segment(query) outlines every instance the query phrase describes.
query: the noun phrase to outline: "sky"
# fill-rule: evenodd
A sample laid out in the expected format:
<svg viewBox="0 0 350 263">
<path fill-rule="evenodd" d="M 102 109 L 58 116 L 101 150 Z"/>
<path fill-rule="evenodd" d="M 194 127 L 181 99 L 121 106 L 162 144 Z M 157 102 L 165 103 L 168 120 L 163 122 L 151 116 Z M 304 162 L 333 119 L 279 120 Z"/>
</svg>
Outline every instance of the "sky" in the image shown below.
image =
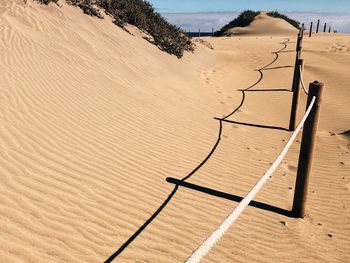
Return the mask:
<svg viewBox="0 0 350 263">
<path fill-rule="evenodd" d="M 242 11 L 247 9 L 268 11 L 277 10 L 307 25 L 312 21 L 316 22 L 319 18 L 322 23 L 327 22 L 332 28 L 341 32 L 350 33 L 350 0 L 259 0 L 148 0 L 155 8 L 159 12 L 169 21 L 188 31 L 198 31 L 199 27 L 203 31 L 217 30 L 236 17 Z"/>
</svg>

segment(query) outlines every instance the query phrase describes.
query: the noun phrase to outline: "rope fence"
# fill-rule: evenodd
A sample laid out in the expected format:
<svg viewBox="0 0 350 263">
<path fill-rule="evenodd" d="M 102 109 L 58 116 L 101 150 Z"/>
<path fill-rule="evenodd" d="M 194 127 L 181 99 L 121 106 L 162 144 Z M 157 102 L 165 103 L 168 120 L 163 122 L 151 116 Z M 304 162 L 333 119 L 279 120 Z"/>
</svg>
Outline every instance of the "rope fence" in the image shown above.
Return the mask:
<svg viewBox="0 0 350 263">
<path fill-rule="evenodd" d="M 245 209 L 268 180 L 273 173 L 278 167 L 282 161 L 295 140 L 297 136 L 301 130 L 311 111 L 316 101 L 316 97 L 314 96 L 303 118 L 286 145 L 274 162 L 261 178 L 245 197 L 239 204 L 217 228 L 198 248 L 185 262 L 188 263 L 196 263 L 200 261 L 210 250 L 219 240 L 232 225 Z"/>
<path fill-rule="evenodd" d="M 306 89 L 305 84 L 303 78 L 302 67 L 301 65 L 299 66 L 300 82 L 301 84 L 304 92 L 307 96 L 308 95 L 308 91 Z"/>
<path fill-rule="evenodd" d="M 293 93 L 293 97 L 290 121 L 290 131 L 294 131 L 293 132 L 288 142 L 272 164 L 255 185 L 241 201 L 237 206 L 200 246 L 199 246 L 185 262 L 188 263 L 198 263 L 212 248 L 228 230 L 244 211 L 278 167 L 288 152 L 300 131 L 303 130 L 298 166 L 293 205 L 292 215 L 300 218 L 304 218 L 309 178 L 311 173 L 313 154 L 315 147 L 316 137 L 320 112 L 320 107 L 322 99 L 324 84 L 317 81 L 310 83 L 309 90 L 306 89 L 302 73 L 303 60 L 300 58 L 302 50 L 303 32 L 303 28 L 299 30 L 296 52 L 296 59 L 294 72 L 292 89 Z M 308 97 L 306 111 L 302 119 L 296 128 L 295 123 L 298 107 L 300 83 L 304 92 Z"/>
</svg>

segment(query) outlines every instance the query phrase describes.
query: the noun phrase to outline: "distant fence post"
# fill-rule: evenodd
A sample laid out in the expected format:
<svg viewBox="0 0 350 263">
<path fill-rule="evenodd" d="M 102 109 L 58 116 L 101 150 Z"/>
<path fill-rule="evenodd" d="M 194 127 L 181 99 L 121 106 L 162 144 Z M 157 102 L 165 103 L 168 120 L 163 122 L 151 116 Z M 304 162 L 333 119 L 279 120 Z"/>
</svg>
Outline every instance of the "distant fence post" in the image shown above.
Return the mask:
<svg viewBox="0 0 350 263">
<path fill-rule="evenodd" d="M 326 31 L 327 23 L 324 24 L 324 28 L 323 32 L 325 33 Z"/>
<path fill-rule="evenodd" d="M 331 31 L 331 27 L 329 27 L 329 29 L 328 33 L 332 32 Z"/>
<path fill-rule="evenodd" d="M 297 68 L 298 59 L 300 59 L 302 50 L 303 34 L 303 30 L 302 28 L 299 32 L 297 39 L 296 51 L 296 55 L 294 71 L 293 78 L 293 83 L 294 83 L 294 79 L 296 75 L 296 70 L 297 72 L 298 66 Z M 292 91 L 294 91 L 294 84 L 292 86 Z"/>
<path fill-rule="evenodd" d="M 300 34 L 301 39 L 303 39 L 304 35 L 304 29 L 305 31 L 304 25 L 303 23 Z"/>
<path fill-rule="evenodd" d="M 309 37 L 311 37 L 312 33 L 313 26 L 313 22 L 311 22 L 310 26 Z"/>
<path fill-rule="evenodd" d="M 317 98 L 308 118 L 305 123 L 303 131 L 302 138 L 300 153 L 299 157 L 297 177 L 296 181 L 294 198 L 293 203 L 293 208 L 292 212 L 294 216 L 300 218 L 304 218 L 308 187 L 309 179 L 311 172 L 313 157 L 315 146 L 317 134 L 318 123 L 320 115 L 320 110 L 322 99 L 323 92 L 324 88 L 324 84 L 316 81 L 310 84 L 307 107 L 308 108 L 314 96 Z"/>
<path fill-rule="evenodd" d="M 293 92 L 293 96 L 291 110 L 290 120 L 289 127 L 289 131 L 294 131 L 296 127 L 296 122 L 298 109 L 300 90 L 300 69 L 303 65 L 303 60 L 299 58 L 298 58 L 295 66 L 295 70 L 294 74 L 292 90 Z"/>
<path fill-rule="evenodd" d="M 297 38 L 297 43 L 296 47 L 297 57 L 298 58 L 300 54 L 298 53 L 300 53 L 302 48 L 303 34 L 303 30 L 300 30 L 300 31 Z"/>
<path fill-rule="evenodd" d="M 316 30 L 316 34 L 320 33 L 319 32 L 319 29 L 320 21 L 318 18 Z"/>
<path fill-rule="evenodd" d="M 199 29 L 198 33 L 198 37 L 202 36 L 201 35 L 201 30 Z"/>
</svg>

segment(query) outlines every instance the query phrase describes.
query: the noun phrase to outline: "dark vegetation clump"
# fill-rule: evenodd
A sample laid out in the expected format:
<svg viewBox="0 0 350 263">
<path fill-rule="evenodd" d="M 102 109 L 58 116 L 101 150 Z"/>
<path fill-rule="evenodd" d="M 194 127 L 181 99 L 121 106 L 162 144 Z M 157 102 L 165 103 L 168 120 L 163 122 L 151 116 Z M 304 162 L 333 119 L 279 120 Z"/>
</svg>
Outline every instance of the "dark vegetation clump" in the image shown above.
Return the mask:
<svg viewBox="0 0 350 263">
<path fill-rule="evenodd" d="M 292 25 L 296 28 L 298 29 L 300 25 L 300 22 L 297 21 L 290 18 L 285 15 L 281 14 L 277 11 L 271 11 L 273 12 L 268 12 L 267 15 L 271 16 L 269 17 L 280 18 L 286 21 Z"/>
<path fill-rule="evenodd" d="M 193 51 L 194 47 L 192 41 L 183 30 L 178 27 L 167 22 L 160 14 L 156 12 L 151 4 L 144 0 L 66 0 L 67 3 L 81 8 L 84 13 L 101 18 L 103 18 L 99 10 L 102 9 L 114 18 L 114 23 L 120 27 L 124 28 L 126 24 L 131 24 L 150 35 L 150 38 L 146 38 L 147 40 L 156 45 L 163 51 L 181 58 L 185 51 Z M 39 3 L 48 4 L 51 2 L 57 3 L 59 0 L 37 0 Z"/>
<path fill-rule="evenodd" d="M 86 14 L 87 14 L 91 16 L 95 16 L 101 19 L 104 17 L 101 14 L 97 5 L 98 4 L 96 3 L 100 1 L 84 0 L 66 0 L 67 3 L 78 7 Z"/>
<path fill-rule="evenodd" d="M 36 0 L 39 2 L 43 4 L 47 5 L 51 3 L 53 3 L 57 4 L 59 0 Z"/>
<path fill-rule="evenodd" d="M 213 36 L 223 36 L 228 35 L 228 30 L 235 27 L 244 27 L 248 26 L 254 21 L 255 17 L 261 13 L 260 11 L 256 12 L 251 10 L 247 10 L 243 12 L 240 15 L 232 21 L 226 25 L 221 29 L 213 34 L 215 35 Z M 288 17 L 276 11 L 272 11 L 274 12 L 270 12 L 266 13 L 271 17 L 278 18 L 280 18 L 286 21 L 296 28 L 299 28 L 300 23 L 298 21 L 291 19 Z"/>
<path fill-rule="evenodd" d="M 230 22 L 218 31 L 214 33 L 214 36 L 222 36 L 226 35 L 228 30 L 235 27 L 245 27 L 251 24 L 254 20 L 256 16 L 260 14 L 260 11 L 256 12 L 251 10 L 247 10 L 245 11 L 244 11 L 236 18 Z"/>
</svg>

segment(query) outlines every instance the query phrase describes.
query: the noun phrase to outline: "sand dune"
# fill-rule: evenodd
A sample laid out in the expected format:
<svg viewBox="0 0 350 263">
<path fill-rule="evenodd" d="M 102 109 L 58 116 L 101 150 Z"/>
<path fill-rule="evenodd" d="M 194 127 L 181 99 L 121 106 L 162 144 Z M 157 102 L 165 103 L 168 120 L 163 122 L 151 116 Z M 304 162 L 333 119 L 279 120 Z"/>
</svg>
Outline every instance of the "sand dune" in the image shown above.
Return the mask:
<svg viewBox="0 0 350 263">
<path fill-rule="evenodd" d="M 269 67 L 277 68 L 263 71 L 263 78 L 251 90 L 290 89 L 294 62 L 295 36 L 276 36 L 294 32 L 281 25 L 282 30 L 260 31 L 270 22 L 280 25 L 281 21 L 261 16 L 252 25 L 248 36 L 236 38 L 208 38 L 214 50 L 198 43 L 194 54 L 188 53 L 180 60 L 163 52 L 137 35 L 133 36 L 115 26 L 108 17 L 102 20 L 84 15 L 80 9 L 70 6 L 41 6 L 29 0 L 27 6 L 20 1 L 5 0 L 0 2 L 0 199 L 0 262 L 103 262 L 119 250 L 116 262 L 183 262 L 236 205 L 266 169 L 289 137 L 289 132 L 278 129 L 266 129 L 226 122 L 222 126 L 213 118 L 227 116 L 242 103 L 242 91 L 257 82 L 261 76 L 257 70 L 274 61 Z M 317 79 L 327 84 L 308 206 L 308 216 L 304 221 L 283 216 L 283 211 L 291 208 L 299 144 L 295 144 L 284 163 L 255 200 L 281 209 L 277 210 L 251 206 L 210 253 L 204 262 L 348 262 L 350 241 L 349 186 L 350 181 L 349 138 L 338 134 L 350 128 L 349 91 L 345 85 L 349 83 L 350 37 L 346 35 L 322 35 L 305 40 L 303 56 L 305 60 L 305 83 Z M 288 91 L 246 92 L 244 103 L 228 120 L 287 128 L 291 96 Z M 187 183 L 229 194 L 230 198 L 219 197 L 183 186 L 177 188 L 173 183 L 187 177 Z M 165 207 L 143 231 L 129 244 L 124 243 L 165 203 Z M 273 52 L 280 51 L 278 59 Z"/>
<path fill-rule="evenodd" d="M 297 33 L 297 29 L 290 24 L 284 20 L 279 18 L 273 18 L 267 15 L 267 14 L 263 12 L 256 16 L 254 20 L 249 26 L 245 27 L 236 27 L 229 30 L 228 34 L 239 35 L 248 35 L 273 36 L 277 35 L 282 36 L 295 36 Z"/>
</svg>

